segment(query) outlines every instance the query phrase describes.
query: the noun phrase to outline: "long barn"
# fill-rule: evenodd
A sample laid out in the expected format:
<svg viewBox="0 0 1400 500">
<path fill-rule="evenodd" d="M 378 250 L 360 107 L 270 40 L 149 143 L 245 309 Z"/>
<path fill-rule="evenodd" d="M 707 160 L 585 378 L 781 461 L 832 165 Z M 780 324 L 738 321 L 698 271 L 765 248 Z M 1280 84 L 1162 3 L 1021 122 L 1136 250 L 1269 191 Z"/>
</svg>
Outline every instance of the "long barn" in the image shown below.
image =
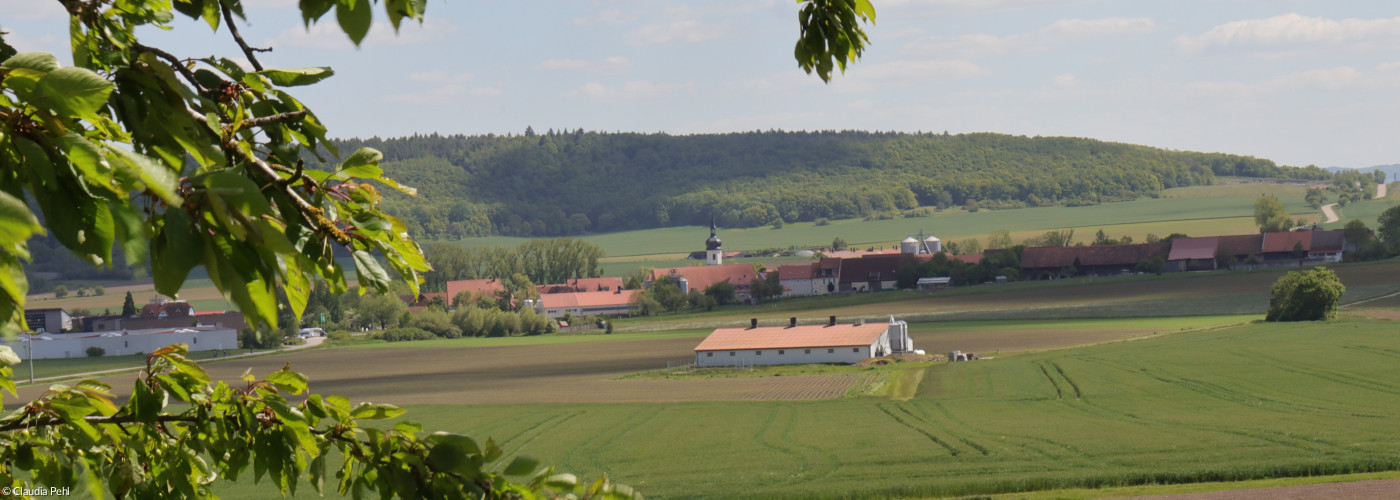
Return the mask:
<svg viewBox="0 0 1400 500">
<path fill-rule="evenodd" d="M 896 352 L 913 351 L 904 322 L 872 323 L 837 324 L 833 316 L 827 325 L 797 325 L 794 317 L 787 326 L 759 327 L 754 319 L 749 328 L 718 328 L 695 348 L 695 367 L 705 367 L 825 363 L 854 363 L 867 358 L 884 356 Z"/>
</svg>

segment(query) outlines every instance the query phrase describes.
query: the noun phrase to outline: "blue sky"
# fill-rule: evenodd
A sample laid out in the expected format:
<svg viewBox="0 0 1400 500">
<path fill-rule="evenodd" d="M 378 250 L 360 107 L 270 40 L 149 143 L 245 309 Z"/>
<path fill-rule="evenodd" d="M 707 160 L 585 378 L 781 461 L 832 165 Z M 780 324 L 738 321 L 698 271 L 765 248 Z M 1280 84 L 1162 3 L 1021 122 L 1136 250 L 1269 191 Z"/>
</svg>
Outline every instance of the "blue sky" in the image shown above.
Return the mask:
<svg viewBox="0 0 1400 500">
<path fill-rule="evenodd" d="M 328 18 L 308 31 L 301 26 L 294 0 L 244 0 L 250 19 L 239 28 L 252 43 L 276 49 L 262 58 L 269 67 L 332 66 L 336 77 L 294 93 L 319 114 L 335 136 L 388 137 L 422 133 L 520 133 L 527 127 L 683 134 L 777 129 L 794 130 L 842 129 L 971 132 L 1088 137 L 1168 148 L 1253 155 L 1292 165 L 1359 167 L 1400 162 L 1400 7 L 1389 1 L 1214 0 L 1140 1 L 1048 0 L 874 0 L 879 15 L 864 59 L 827 85 L 799 70 L 790 54 L 797 35 L 796 3 L 790 0 L 676 1 L 648 0 L 490 2 L 429 0 L 426 23 L 408 25 L 395 37 L 381 15 L 365 44 L 357 50 Z M 19 49 L 53 52 L 66 59 L 66 22 L 56 0 L 0 0 L 0 26 Z M 183 56 L 238 55 L 226 32 L 212 34 L 206 24 L 180 20 L 171 32 L 149 32 L 146 41 Z"/>
</svg>

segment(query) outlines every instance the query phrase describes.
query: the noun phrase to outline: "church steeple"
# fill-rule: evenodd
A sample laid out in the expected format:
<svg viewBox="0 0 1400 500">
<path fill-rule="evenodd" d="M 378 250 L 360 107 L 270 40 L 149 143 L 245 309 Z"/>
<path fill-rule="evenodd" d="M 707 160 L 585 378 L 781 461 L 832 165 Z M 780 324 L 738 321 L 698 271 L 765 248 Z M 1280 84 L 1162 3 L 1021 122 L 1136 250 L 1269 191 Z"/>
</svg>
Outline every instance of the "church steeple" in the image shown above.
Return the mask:
<svg viewBox="0 0 1400 500">
<path fill-rule="evenodd" d="M 706 241 L 707 265 L 721 265 L 723 259 L 722 242 L 717 236 L 716 232 L 717 228 L 712 215 L 710 228 L 711 230 L 710 236 Z"/>
</svg>

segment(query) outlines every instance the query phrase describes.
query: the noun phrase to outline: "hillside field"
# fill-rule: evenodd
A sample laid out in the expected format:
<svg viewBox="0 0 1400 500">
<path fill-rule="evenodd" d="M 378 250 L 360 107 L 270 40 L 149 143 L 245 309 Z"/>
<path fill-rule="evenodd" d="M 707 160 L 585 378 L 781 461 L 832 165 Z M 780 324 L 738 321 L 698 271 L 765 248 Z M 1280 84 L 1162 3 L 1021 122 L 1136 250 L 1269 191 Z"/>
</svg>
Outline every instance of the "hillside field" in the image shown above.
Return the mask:
<svg viewBox="0 0 1400 500">
<path fill-rule="evenodd" d="M 720 229 L 726 250 L 745 250 L 795 247 L 802 248 L 829 246 L 834 238 L 841 237 L 854 247 L 891 247 L 906 236 L 923 230 L 948 242 L 971 238 L 983 239 L 1002 228 L 1011 231 L 1016 242 L 1055 229 L 1075 229 L 1075 241 L 1092 241 L 1095 232 L 1100 229 L 1112 236 L 1130 235 L 1137 241 L 1145 241 L 1148 232 L 1162 237 L 1175 232 L 1196 236 L 1251 233 L 1258 230 L 1252 218 L 1254 200 L 1263 193 L 1279 196 L 1292 216 L 1321 220 L 1320 214 L 1303 201 L 1304 186 L 1295 184 L 1228 184 L 1164 190 L 1160 198 L 1143 198 L 1135 201 L 1076 207 L 1037 207 L 1007 210 L 980 210 L 974 213 L 956 207 L 926 216 L 867 221 L 859 219 L 834 220 L 822 227 L 810 222 L 785 224 L 782 228 Z M 599 244 L 609 258 L 650 256 L 659 254 L 682 255 L 702 248 L 708 227 L 685 226 L 582 236 L 584 240 Z M 510 237 L 484 237 L 461 239 L 461 244 L 475 246 L 514 246 L 527 239 Z"/>
<path fill-rule="evenodd" d="M 1400 470 L 1400 438 L 1393 433 L 1393 416 L 1400 412 L 1400 341 L 1393 322 L 1355 319 L 1321 323 L 1251 324 L 1165 335 L 1143 340 L 1000 356 L 972 363 L 938 364 L 925 369 L 916 396 L 906 402 L 877 397 L 817 400 L 688 400 L 668 403 L 563 401 L 504 404 L 442 404 L 409 406 L 409 416 L 429 428 L 494 437 L 509 454 L 529 454 L 586 477 L 604 473 L 655 498 L 835 498 L 982 494 L 1064 488 L 1234 480 Z M 630 383 L 698 382 L 711 388 L 803 377 L 736 378 L 687 380 L 624 380 L 592 386 L 599 398 Z M 246 481 L 219 488 L 227 498 L 257 498 L 268 492 Z M 516 375 L 487 376 L 485 371 L 468 369 L 460 385 L 496 385 Z M 454 390 L 426 381 L 412 392 Z M 592 344 L 629 348 L 629 341 Z M 603 360 L 576 363 L 581 371 Z"/>
</svg>

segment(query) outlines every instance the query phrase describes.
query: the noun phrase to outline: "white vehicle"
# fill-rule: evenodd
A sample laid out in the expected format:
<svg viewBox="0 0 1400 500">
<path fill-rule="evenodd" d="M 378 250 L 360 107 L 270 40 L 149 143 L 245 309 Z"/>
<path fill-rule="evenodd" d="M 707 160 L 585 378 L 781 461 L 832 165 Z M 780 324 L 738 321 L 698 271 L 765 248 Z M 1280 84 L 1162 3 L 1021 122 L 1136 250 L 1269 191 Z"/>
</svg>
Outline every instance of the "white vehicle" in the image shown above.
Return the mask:
<svg viewBox="0 0 1400 500">
<path fill-rule="evenodd" d="M 315 336 L 320 337 L 325 335 L 324 329 L 317 327 L 311 328 L 301 328 L 299 336 L 303 338 L 309 338 Z"/>
</svg>

